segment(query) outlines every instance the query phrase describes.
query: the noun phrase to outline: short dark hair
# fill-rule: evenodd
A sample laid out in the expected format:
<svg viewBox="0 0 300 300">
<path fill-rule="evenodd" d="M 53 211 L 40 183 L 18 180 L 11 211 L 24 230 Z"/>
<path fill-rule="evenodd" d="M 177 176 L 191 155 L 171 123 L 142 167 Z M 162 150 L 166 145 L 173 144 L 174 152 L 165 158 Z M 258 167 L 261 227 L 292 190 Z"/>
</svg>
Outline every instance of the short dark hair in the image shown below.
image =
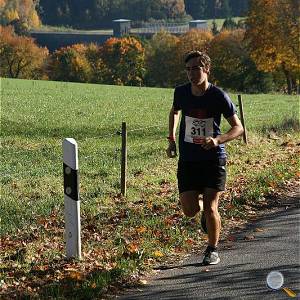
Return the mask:
<svg viewBox="0 0 300 300">
<path fill-rule="evenodd" d="M 209 68 L 210 68 L 211 63 L 211 59 L 210 58 L 206 53 L 196 50 L 191 50 L 193 51 L 188 52 L 185 57 L 184 62 L 186 63 L 191 59 L 197 57 L 201 58 L 200 59 L 201 64 L 202 63 L 204 67 Z"/>
</svg>

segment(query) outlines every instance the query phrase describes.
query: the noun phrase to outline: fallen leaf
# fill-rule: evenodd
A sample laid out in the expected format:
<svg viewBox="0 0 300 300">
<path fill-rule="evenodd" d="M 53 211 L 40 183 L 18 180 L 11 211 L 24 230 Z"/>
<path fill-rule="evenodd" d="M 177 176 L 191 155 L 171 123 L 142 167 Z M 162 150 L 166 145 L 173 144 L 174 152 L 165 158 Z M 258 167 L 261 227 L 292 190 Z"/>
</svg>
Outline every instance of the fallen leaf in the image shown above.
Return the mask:
<svg viewBox="0 0 300 300">
<path fill-rule="evenodd" d="M 73 271 L 69 271 L 67 275 L 67 277 L 71 279 L 76 281 L 80 281 L 83 280 L 83 273 L 80 272 L 76 270 L 71 270 Z"/>
<path fill-rule="evenodd" d="M 147 280 L 140 280 L 139 283 L 143 285 L 146 285 L 147 284 Z"/>
<path fill-rule="evenodd" d="M 189 243 L 187 244 L 193 245 L 195 243 L 193 239 L 192 238 L 188 238 L 186 241 L 186 243 Z"/>
<path fill-rule="evenodd" d="M 228 236 L 227 240 L 232 242 L 235 241 L 236 241 L 236 237 L 232 236 Z"/>
<path fill-rule="evenodd" d="M 70 279 L 72 279 L 76 281 L 79 281 L 83 280 L 83 273 L 81 273 L 81 272 L 77 270 L 72 268 L 69 268 L 64 270 L 67 271 L 66 277 Z"/>
<path fill-rule="evenodd" d="M 156 251 L 152 254 L 156 257 L 163 257 L 164 255 L 162 252 L 157 250 L 158 251 Z"/>
<path fill-rule="evenodd" d="M 139 233 L 143 233 L 147 231 L 147 228 L 145 226 L 141 226 L 139 227 L 135 230 Z"/>
<path fill-rule="evenodd" d="M 139 251 L 138 244 L 134 243 L 131 243 L 126 246 L 128 247 L 126 247 L 128 252 L 133 253 L 137 253 Z"/>
</svg>

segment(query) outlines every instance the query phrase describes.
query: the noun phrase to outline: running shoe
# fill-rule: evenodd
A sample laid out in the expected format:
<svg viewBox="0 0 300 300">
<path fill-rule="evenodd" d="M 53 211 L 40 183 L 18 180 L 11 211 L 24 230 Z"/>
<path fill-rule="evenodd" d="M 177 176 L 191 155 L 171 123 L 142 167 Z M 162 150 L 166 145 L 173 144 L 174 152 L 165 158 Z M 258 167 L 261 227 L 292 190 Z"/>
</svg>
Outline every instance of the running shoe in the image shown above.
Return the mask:
<svg viewBox="0 0 300 300">
<path fill-rule="evenodd" d="M 204 265 L 215 265 L 219 263 L 220 261 L 220 259 L 217 251 L 216 248 L 214 248 L 210 246 L 208 246 L 205 251 L 204 253 L 203 264 Z"/>
</svg>

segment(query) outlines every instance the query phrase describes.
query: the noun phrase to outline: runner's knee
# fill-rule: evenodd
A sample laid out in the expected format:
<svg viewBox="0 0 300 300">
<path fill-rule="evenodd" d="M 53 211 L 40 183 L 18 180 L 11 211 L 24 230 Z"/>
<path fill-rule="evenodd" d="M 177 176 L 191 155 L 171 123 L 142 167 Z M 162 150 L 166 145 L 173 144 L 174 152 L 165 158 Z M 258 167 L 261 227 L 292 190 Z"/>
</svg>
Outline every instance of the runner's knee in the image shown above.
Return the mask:
<svg viewBox="0 0 300 300">
<path fill-rule="evenodd" d="M 200 209 L 197 209 L 189 207 L 182 207 L 182 209 L 184 213 L 187 217 L 193 217 L 198 213 Z"/>
<path fill-rule="evenodd" d="M 200 211 L 199 200 L 199 194 L 195 191 L 189 191 L 181 194 L 180 195 L 180 199 L 181 207 L 184 213 L 187 217 L 193 217 Z"/>
<path fill-rule="evenodd" d="M 207 206 L 209 207 L 204 207 L 204 212 L 206 216 L 217 215 L 219 214 L 218 209 L 217 207 L 213 206 Z"/>
</svg>

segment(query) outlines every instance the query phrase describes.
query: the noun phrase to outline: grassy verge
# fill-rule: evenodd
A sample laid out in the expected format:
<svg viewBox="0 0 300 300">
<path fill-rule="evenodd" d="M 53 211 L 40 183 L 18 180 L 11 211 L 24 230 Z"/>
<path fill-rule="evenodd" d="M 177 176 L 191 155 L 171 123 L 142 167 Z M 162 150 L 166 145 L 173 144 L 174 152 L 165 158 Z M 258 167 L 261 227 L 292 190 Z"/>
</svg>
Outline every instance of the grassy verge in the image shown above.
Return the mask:
<svg viewBox="0 0 300 300">
<path fill-rule="evenodd" d="M 114 286 L 133 281 L 138 282 L 141 273 L 149 271 L 154 265 L 164 263 L 182 256 L 187 252 L 201 250 L 207 237 L 201 233 L 198 218 L 190 219 L 183 216 L 178 205 L 178 195 L 176 185 L 176 161 L 165 157 L 165 131 L 163 123 L 170 105 L 171 90 L 145 89 L 37 82 L 7 81 L 2 94 L 1 203 L 1 226 L 0 297 L 6 299 L 28 298 L 45 299 L 93 299 L 106 294 Z M 264 200 L 264 196 L 275 191 L 278 186 L 290 179 L 299 176 L 299 146 L 300 136 L 295 110 L 291 109 L 298 104 L 293 98 L 279 96 L 274 106 L 274 96 L 265 95 L 253 96 L 244 96 L 249 133 L 249 145 L 244 145 L 241 140 L 228 143 L 228 187 L 222 196 L 220 208 L 224 229 L 221 239 L 225 240 L 229 228 L 248 218 L 250 206 Z M 66 260 L 63 236 L 64 231 L 63 202 L 61 168 L 61 138 L 72 135 L 77 138 L 80 146 L 79 157 L 80 161 L 82 224 L 82 261 Z M 124 118 L 129 120 L 129 128 L 136 128 L 128 134 L 128 152 L 129 165 L 128 194 L 124 199 L 119 193 L 119 137 L 114 134 Z M 285 122 L 286 118 L 294 122 Z"/>
</svg>

